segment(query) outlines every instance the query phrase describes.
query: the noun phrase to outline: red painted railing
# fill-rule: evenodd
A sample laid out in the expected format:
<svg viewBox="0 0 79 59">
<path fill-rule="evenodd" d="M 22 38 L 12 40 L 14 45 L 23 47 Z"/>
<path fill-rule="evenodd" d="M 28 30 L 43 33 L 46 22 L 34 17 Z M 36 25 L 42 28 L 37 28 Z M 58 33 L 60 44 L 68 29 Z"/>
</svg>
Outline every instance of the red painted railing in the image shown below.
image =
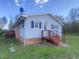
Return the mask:
<svg viewBox="0 0 79 59">
<path fill-rule="evenodd" d="M 51 31 L 48 31 L 49 33 L 47 37 L 43 37 L 43 30 L 42 32 L 42 41 L 45 40 L 53 44 L 58 45 L 59 45 L 59 44 L 61 41 L 60 35 L 51 36 L 51 32 L 50 34 Z"/>
</svg>

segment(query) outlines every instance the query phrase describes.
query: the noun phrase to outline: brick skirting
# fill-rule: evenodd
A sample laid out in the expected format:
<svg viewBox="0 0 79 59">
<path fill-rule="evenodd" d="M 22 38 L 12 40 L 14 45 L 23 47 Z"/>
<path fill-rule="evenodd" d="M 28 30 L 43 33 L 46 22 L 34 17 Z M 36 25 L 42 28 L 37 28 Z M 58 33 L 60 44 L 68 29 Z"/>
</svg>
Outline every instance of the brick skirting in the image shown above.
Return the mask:
<svg viewBox="0 0 79 59">
<path fill-rule="evenodd" d="M 17 33 L 15 33 L 15 36 L 18 41 L 20 39 L 20 35 Z"/>
<path fill-rule="evenodd" d="M 20 36 L 20 35 L 16 33 L 16 39 L 21 41 L 21 43 L 23 43 L 25 45 L 29 45 L 38 43 L 42 42 L 42 39 L 41 38 L 37 38 L 25 39 L 21 37 Z"/>
<path fill-rule="evenodd" d="M 42 42 L 42 39 L 40 38 L 32 38 L 30 39 L 25 39 L 24 41 L 24 45 L 28 45 L 40 43 Z"/>
</svg>

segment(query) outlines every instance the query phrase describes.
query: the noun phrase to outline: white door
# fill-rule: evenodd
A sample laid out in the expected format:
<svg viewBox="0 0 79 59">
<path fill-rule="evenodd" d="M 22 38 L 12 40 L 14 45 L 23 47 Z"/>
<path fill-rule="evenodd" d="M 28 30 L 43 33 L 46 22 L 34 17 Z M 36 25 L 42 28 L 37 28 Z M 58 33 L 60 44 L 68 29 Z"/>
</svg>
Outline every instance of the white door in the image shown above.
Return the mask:
<svg viewBox="0 0 79 59">
<path fill-rule="evenodd" d="M 47 30 L 47 26 L 45 25 L 44 24 L 43 36 L 44 37 L 48 37 L 49 33 Z"/>
<path fill-rule="evenodd" d="M 49 35 L 49 31 L 43 31 L 43 37 L 48 37 Z"/>
</svg>

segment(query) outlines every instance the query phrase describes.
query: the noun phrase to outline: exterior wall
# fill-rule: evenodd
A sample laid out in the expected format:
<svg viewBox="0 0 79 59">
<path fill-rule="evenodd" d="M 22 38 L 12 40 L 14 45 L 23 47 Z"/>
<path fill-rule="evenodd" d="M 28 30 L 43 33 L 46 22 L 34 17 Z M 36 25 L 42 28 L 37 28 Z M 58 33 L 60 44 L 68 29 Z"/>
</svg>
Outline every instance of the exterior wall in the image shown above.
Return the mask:
<svg viewBox="0 0 79 59">
<path fill-rule="evenodd" d="M 25 37 L 24 39 L 25 35 L 25 28 L 21 26 L 23 25 L 21 23 L 20 25 L 20 38 L 21 42 L 24 42 Z"/>
<path fill-rule="evenodd" d="M 25 37 L 26 39 L 30 39 L 30 38 L 41 38 L 41 31 L 44 30 L 44 26 L 46 24 L 47 27 L 47 30 L 53 30 L 53 29 L 51 29 L 51 24 L 58 25 L 59 27 L 58 31 L 60 36 L 62 36 L 62 31 L 61 30 L 62 30 L 62 26 L 55 20 L 51 16 L 48 16 L 48 15 L 41 15 L 41 16 L 29 16 L 29 17 L 27 17 L 26 21 L 25 21 L 25 28 L 26 30 L 25 30 Z M 31 21 L 34 21 L 34 22 L 41 22 L 42 23 L 42 28 L 40 29 L 39 28 L 35 28 L 33 29 L 31 28 Z M 54 30 L 55 30 L 55 29 Z"/>
<path fill-rule="evenodd" d="M 23 44 L 24 42 L 24 34 L 25 36 L 24 31 L 26 29 L 22 28 L 22 24 L 18 25 L 20 26 L 16 26 L 15 31 L 16 38 L 22 42 Z"/>
<path fill-rule="evenodd" d="M 50 16 L 46 15 L 42 15 L 38 16 L 28 16 L 24 23 L 24 28 L 22 28 L 22 24 L 19 25 L 19 27 L 17 27 L 16 33 L 16 37 L 20 39 L 22 43 L 23 42 L 25 44 L 31 44 L 41 42 L 42 32 L 43 29 L 44 31 L 44 25 L 46 25 L 47 30 L 54 30 L 56 29 L 51 29 L 51 24 L 58 25 L 59 26 L 58 33 L 61 37 L 62 35 L 62 26 L 54 19 Z M 37 28 L 31 28 L 31 21 L 37 22 L 41 22 L 41 29 Z M 18 31 L 19 31 L 19 32 L 18 33 Z M 46 34 L 46 33 L 45 32 L 45 34 Z M 48 34 L 47 33 L 47 35 L 48 35 Z M 19 36 L 20 36 L 20 37 L 19 38 Z"/>
<path fill-rule="evenodd" d="M 24 45 L 29 44 L 34 44 L 41 43 L 42 42 L 41 38 L 30 38 L 32 39 L 28 39 L 24 40 Z"/>
<path fill-rule="evenodd" d="M 15 28 L 15 34 L 17 39 L 19 40 L 20 38 L 20 27 L 18 26 L 16 27 Z"/>
</svg>

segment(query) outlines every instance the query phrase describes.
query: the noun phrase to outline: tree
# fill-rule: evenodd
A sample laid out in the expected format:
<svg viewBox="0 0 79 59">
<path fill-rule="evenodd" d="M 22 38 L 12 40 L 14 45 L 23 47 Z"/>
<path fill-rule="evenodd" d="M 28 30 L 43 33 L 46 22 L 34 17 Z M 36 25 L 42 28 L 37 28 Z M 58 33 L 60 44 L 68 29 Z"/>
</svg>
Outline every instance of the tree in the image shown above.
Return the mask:
<svg viewBox="0 0 79 59">
<path fill-rule="evenodd" d="M 9 30 L 12 30 L 13 29 L 14 21 L 13 23 L 13 19 L 14 18 L 10 17 L 9 26 Z"/>
<path fill-rule="evenodd" d="M 69 16 L 71 20 L 71 22 L 70 26 L 71 24 L 70 28 L 71 32 L 79 32 L 78 27 L 79 29 L 78 25 L 79 27 L 79 21 L 78 23 L 79 17 L 79 8 L 75 8 L 71 9 Z"/>
<path fill-rule="evenodd" d="M 7 20 L 9 20 L 5 17 L 7 16 L 4 16 L 1 18 L 4 24 L 7 24 Z"/>
<path fill-rule="evenodd" d="M 0 28 L 2 29 L 6 26 L 8 18 L 7 20 L 6 16 L 2 16 L 4 17 L 0 17 Z"/>
</svg>

